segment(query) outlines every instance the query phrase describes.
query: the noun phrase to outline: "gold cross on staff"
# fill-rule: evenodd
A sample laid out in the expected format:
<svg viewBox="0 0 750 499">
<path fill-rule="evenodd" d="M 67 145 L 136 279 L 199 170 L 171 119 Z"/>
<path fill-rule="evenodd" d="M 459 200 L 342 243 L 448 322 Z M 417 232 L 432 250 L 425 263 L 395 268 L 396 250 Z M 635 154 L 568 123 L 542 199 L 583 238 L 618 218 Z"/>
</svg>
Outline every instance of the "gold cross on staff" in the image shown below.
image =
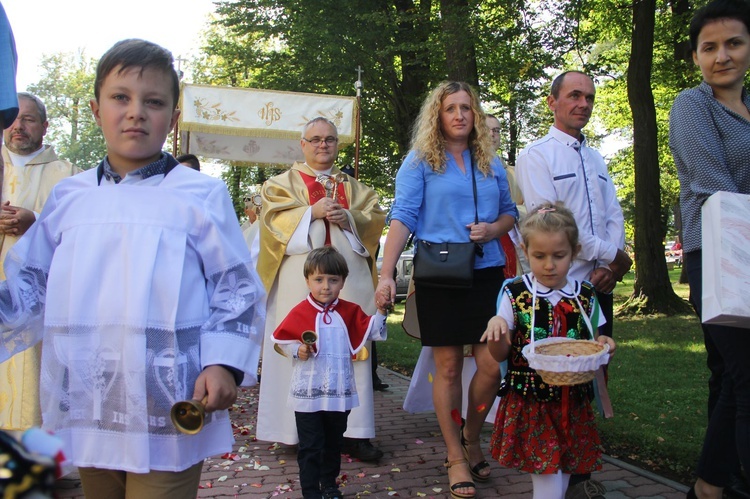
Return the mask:
<svg viewBox="0 0 750 499">
<path fill-rule="evenodd" d="M 316 179 L 320 184 L 322 184 L 326 192 L 326 196 L 334 200 L 336 199 L 336 194 L 338 185 L 348 181 L 348 175 L 342 172 L 335 175 L 318 175 Z"/>
<path fill-rule="evenodd" d="M 250 198 L 251 203 L 256 214 L 259 215 L 262 207 L 262 197 L 261 195 L 256 193 L 257 194 L 253 194 Z"/>
</svg>

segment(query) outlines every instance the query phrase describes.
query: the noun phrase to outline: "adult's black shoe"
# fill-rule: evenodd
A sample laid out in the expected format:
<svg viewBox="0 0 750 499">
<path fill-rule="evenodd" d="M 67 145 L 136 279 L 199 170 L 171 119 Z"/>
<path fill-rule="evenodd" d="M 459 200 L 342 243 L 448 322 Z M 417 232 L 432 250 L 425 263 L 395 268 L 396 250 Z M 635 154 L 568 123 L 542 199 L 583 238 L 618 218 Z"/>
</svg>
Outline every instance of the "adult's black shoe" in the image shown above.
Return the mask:
<svg viewBox="0 0 750 499">
<path fill-rule="evenodd" d="M 389 388 L 389 384 L 383 383 L 381 379 L 377 379 L 373 380 L 373 390 L 378 391 L 384 391 L 388 389 Z"/>
<path fill-rule="evenodd" d="M 342 449 L 342 453 L 348 454 L 351 457 L 367 462 L 373 462 L 378 460 L 383 456 L 383 452 L 372 445 L 368 439 L 359 439 L 345 438 Z"/>
<path fill-rule="evenodd" d="M 750 499 L 750 487 L 746 478 L 740 473 L 732 473 L 730 476 L 729 482 L 724 491 L 725 495 L 732 498 L 741 499 Z"/>
</svg>

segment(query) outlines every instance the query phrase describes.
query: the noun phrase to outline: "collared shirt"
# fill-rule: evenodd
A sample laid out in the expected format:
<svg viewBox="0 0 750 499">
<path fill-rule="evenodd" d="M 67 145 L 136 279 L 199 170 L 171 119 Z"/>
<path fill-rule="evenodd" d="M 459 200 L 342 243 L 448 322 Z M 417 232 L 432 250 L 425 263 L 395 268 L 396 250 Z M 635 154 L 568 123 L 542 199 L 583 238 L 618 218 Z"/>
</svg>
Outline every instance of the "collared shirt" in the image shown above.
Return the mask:
<svg viewBox="0 0 750 499">
<path fill-rule="evenodd" d="M 603 158 L 598 152 L 588 146 L 584 136 L 579 140 L 552 126 L 546 136 L 523 149 L 518 157 L 516 168 L 517 180 L 522 191 L 526 207 L 529 212 L 540 203 L 562 201 L 573 213 L 578 225 L 581 250 L 574 261 L 568 278 L 581 281 L 589 279 L 592 271 L 597 268 L 606 266 L 614 260 L 618 249 L 624 248 L 624 218 L 616 195 L 616 191 L 608 172 Z"/>
<path fill-rule="evenodd" d="M 566 298 L 570 300 L 576 300 L 581 291 L 581 282 L 568 280 L 564 287 L 560 289 L 552 289 L 538 282 L 536 283 L 537 291 L 537 298 L 546 299 L 553 307 L 558 304 L 561 299 Z M 518 328 L 514 306 L 509 297 L 504 286 L 499 299 L 498 315 L 504 318 L 512 331 Z M 524 284 L 531 294 L 534 280 L 532 273 L 528 273 L 523 276 Z M 596 327 L 600 327 L 606 323 L 606 318 L 602 312 L 601 314 L 593 315 L 589 318 L 597 321 Z M 594 294 L 591 299 L 596 301 L 596 295 Z M 597 307 L 591 306 L 592 311 Z"/>
<path fill-rule="evenodd" d="M 676 166 L 680 183 L 680 201 L 683 229 L 682 247 L 684 252 L 699 250 L 702 246 L 701 217 L 701 207 L 708 197 L 718 191 L 750 194 L 750 121 L 726 107 L 715 98 L 711 87 L 705 81 L 698 86 L 681 92 L 675 100 L 670 112 L 670 131 L 669 142 Z M 750 110 L 750 94 L 743 88 L 742 97 L 746 107 Z"/>
<path fill-rule="evenodd" d="M 17 154 L 9 149 L 6 150 L 11 161 L 14 166 L 24 167 L 30 162 L 44 151 L 51 146 L 42 145 L 38 150 L 27 155 L 23 155 Z"/>
<path fill-rule="evenodd" d="M 162 175 L 166 174 L 168 163 L 168 155 L 163 153 L 158 160 L 133 171 L 129 172 L 126 176 L 139 176 L 141 180 L 143 180 L 156 175 Z M 112 181 L 118 184 L 123 180 L 123 177 L 113 170 L 106 156 L 103 161 L 103 168 L 104 176 L 108 181 Z"/>
</svg>

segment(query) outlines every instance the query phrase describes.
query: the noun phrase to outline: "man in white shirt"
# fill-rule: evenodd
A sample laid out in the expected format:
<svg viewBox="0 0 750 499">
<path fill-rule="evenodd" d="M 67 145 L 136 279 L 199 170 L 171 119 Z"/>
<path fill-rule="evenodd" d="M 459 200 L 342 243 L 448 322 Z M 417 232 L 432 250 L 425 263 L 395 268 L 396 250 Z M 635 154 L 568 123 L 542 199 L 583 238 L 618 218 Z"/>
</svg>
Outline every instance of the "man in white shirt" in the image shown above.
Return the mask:
<svg viewBox="0 0 750 499">
<path fill-rule="evenodd" d="M 48 125 L 46 109 L 39 97 L 21 91 L 18 95 L 19 112 L 16 118 L 4 132 L 4 146 L 1 151 L 4 164 L 2 188 L 2 206 L 0 210 L 0 263 L 4 263 L 8 251 L 36 220 L 36 214 L 40 213 L 54 185 L 62 179 L 77 174 L 79 170 L 69 162 L 58 158 L 52 146 L 42 144 Z M 40 344 L 0 364 L 0 428 L 13 431 L 21 431 L 41 424 L 38 389 Z M 5 279 L 5 275 L 0 264 L 0 279 Z"/>
<path fill-rule="evenodd" d="M 562 201 L 575 215 L 579 230 L 581 250 L 572 264 L 569 274 L 572 279 L 589 281 L 594 285 L 599 302 L 607 321 L 599 332 L 611 337 L 613 309 L 612 290 L 632 266 L 632 261 L 624 250 L 624 220 L 614 187 L 603 158 L 599 152 L 589 147 L 582 131 L 589 121 L 594 106 L 595 88 L 592 79 L 582 72 L 568 71 L 554 79 L 547 102 L 554 115 L 554 122 L 547 135 L 523 149 L 519 155 L 516 166 L 517 179 L 527 209 L 531 210 L 544 201 Z M 571 499 L 581 493 L 580 497 L 604 497 L 605 489 L 586 475 L 573 475 L 566 498 Z"/>
</svg>

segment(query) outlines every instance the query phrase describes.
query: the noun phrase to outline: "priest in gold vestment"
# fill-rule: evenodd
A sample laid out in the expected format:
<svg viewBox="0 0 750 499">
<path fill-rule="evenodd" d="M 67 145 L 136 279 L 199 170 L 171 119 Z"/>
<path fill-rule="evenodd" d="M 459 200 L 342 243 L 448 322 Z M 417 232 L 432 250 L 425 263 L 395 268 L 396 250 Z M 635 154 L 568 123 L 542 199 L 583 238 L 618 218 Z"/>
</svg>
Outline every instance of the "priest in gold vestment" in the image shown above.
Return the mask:
<svg viewBox="0 0 750 499">
<path fill-rule="evenodd" d="M 337 155 L 337 131 L 334 124 L 323 118 L 316 118 L 304 127 L 301 146 L 306 159 L 305 163 L 295 163 L 290 170 L 266 181 L 262 189 L 263 209 L 258 222 L 259 226 L 257 270 L 268 292 L 266 331 L 264 344 L 256 435 L 258 439 L 292 445 L 298 442 L 293 410 L 286 406 L 292 367 L 291 360 L 283 357 L 274 350 L 271 334 L 290 309 L 308 295 L 303 272 L 303 265 L 308 252 L 315 248 L 331 244 L 344 256 L 349 267 L 349 273 L 340 298 L 359 304 L 368 315 L 375 313 L 374 290 L 376 279 L 375 258 L 385 219 L 385 212 L 379 206 L 375 190 L 342 173 L 333 164 Z M 383 454 L 369 443 L 369 439 L 375 436 L 371 365 L 368 359 L 354 363 L 355 379 L 360 405 L 351 412 L 345 437 L 356 440 L 349 444 L 350 454 L 363 460 L 376 460 Z"/>
<path fill-rule="evenodd" d="M 0 212 L 0 258 L 3 263 L 10 249 L 36 219 L 36 214 L 40 213 L 54 185 L 62 179 L 78 173 L 78 169 L 69 162 L 58 158 L 53 148 L 42 143 L 48 124 L 45 107 L 39 97 L 21 91 L 18 95 L 19 111 L 16 120 L 4 131 L 2 201 Z M 22 431 L 41 424 L 41 413 L 39 403 L 39 386 L 41 343 L 0 364 L 0 428 L 12 431 Z M 5 279 L 5 273 L 0 266 L 0 278 Z"/>
</svg>

